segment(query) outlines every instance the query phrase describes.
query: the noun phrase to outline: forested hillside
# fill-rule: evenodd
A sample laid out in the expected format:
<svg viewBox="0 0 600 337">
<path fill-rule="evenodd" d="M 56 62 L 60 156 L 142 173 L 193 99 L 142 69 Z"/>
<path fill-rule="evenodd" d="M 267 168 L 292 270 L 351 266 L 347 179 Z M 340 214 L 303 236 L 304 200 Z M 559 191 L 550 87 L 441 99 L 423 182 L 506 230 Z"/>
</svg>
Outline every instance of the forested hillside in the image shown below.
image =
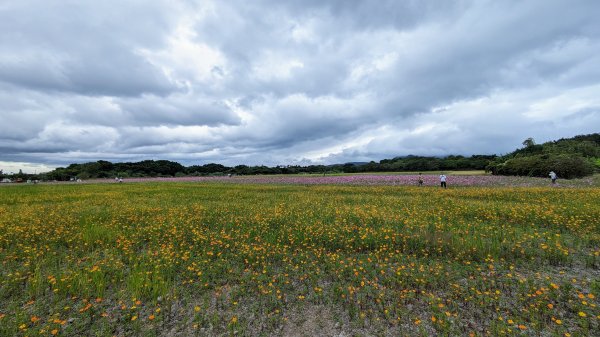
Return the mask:
<svg viewBox="0 0 600 337">
<path fill-rule="evenodd" d="M 587 135 L 582 135 L 571 138 L 548 142 L 541 144 L 536 144 L 534 140 L 530 138 L 523 142 L 523 147 L 503 156 L 496 158 L 486 168 L 494 174 L 503 175 L 537 176 L 546 177 L 550 171 L 554 171 L 562 178 L 575 178 L 590 175 L 600 168 L 600 133 Z"/>
</svg>

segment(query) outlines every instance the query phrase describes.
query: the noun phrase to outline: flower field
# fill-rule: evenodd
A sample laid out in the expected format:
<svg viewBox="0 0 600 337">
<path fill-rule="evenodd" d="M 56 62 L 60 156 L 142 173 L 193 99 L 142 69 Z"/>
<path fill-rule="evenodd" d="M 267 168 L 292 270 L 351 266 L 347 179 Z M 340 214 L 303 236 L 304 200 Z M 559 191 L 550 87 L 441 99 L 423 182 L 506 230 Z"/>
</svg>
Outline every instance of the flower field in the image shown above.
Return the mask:
<svg viewBox="0 0 600 337">
<path fill-rule="evenodd" d="M 62 184 L 6 186 L 0 189 L 0 336 L 173 336 L 185 335 L 295 336 L 332 335 L 487 336 L 600 336 L 600 187 L 552 188 L 543 180 L 509 186 L 501 180 L 467 177 L 459 187 L 440 190 L 434 177 L 423 187 L 410 186 L 415 177 L 367 178 L 356 176 L 335 182 L 292 181 L 273 176 L 266 184 L 263 177 L 205 179 L 188 182 L 147 182 L 116 184 Z"/>
<path fill-rule="evenodd" d="M 275 184 L 298 185 L 359 185 L 364 186 L 373 185 L 377 186 L 386 185 L 416 186 L 419 178 L 417 174 L 391 174 L 319 175 L 269 175 L 235 176 L 231 177 L 225 176 L 186 177 L 168 178 L 126 178 L 124 182 L 215 182 L 241 184 Z M 494 186 L 525 187 L 548 186 L 550 183 L 549 179 L 526 177 L 480 175 L 463 175 L 458 171 L 448 175 L 448 186 Z M 600 182 L 600 176 L 594 176 L 581 179 L 559 180 L 559 186 L 570 187 L 585 187 L 598 186 Z M 424 186 L 437 186 L 440 178 L 435 174 L 423 174 Z M 114 183 L 113 179 L 98 179 L 89 181 L 95 183 Z"/>
</svg>

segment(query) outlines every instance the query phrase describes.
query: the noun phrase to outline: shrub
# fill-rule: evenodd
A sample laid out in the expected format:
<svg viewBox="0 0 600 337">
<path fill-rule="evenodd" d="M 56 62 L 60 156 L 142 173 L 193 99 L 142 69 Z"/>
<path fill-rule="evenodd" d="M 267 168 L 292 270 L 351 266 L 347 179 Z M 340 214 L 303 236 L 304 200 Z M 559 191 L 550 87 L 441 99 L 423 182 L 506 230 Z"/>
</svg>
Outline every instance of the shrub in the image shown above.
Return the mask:
<svg viewBox="0 0 600 337">
<path fill-rule="evenodd" d="M 543 177 L 547 177 L 550 171 L 554 171 L 559 177 L 568 179 L 584 177 L 593 174 L 595 170 L 595 165 L 589 160 L 578 155 L 560 154 L 553 155 L 545 154 L 523 157 L 517 157 L 510 159 L 503 163 L 494 165 L 491 169 L 494 174 L 505 175 L 532 176 Z"/>
</svg>

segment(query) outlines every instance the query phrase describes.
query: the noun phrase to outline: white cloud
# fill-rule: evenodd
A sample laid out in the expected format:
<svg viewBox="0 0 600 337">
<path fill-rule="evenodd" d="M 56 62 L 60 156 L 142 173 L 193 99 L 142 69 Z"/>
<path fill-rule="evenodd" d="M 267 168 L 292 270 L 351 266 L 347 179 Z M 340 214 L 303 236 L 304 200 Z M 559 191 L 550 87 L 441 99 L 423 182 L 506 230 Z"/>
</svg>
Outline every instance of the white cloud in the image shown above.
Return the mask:
<svg viewBox="0 0 600 337">
<path fill-rule="evenodd" d="M 51 166 L 43 164 L 39 164 L 23 162 L 6 162 L 0 161 L 0 169 L 3 173 L 8 174 L 17 173 L 21 170 L 23 173 L 34 174 L 48 172 L 56 168 L 55 166 Z"/>
<path fill-rule="evenodd" d="M 203 82 L 208 83 L 219 80 L 224 75 L 223 72 L 227 67 L 225 57 L 219 50 L 199 41 L 197 35 L 193 29 L 193 22 L 183 22 L 175 28 L 174 32 L 167 39 L 167 45 L 161 50 L 141 49 L 138 52 L 146 58 L 151 63 L 161 68 L 172 81 L 191 87 L 193 84 L 189 82 Z"/>
</svg>

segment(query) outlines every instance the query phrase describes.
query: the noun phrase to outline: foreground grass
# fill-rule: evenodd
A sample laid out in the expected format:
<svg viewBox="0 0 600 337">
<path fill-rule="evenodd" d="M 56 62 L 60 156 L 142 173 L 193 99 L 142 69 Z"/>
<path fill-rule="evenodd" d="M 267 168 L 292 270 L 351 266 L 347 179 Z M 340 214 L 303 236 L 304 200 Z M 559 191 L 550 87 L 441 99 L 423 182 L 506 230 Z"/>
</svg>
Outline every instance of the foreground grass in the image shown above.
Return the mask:
<svg viewBox="0 0 600 337">
<path fill-rule="evenodd" d="M 505 335 L 590 336 L 598 333 L 600 313 L 600 188 L 464 188 L 448 189 L 383 186 L 290 186 L 175 183 L 16 186 L 0 190 L 0 336 L 46 335 L 85 336 L 139 335 L 147 336 L 236 334 L 241 335 L 332 335 L 338 333 L 361 335 Z"/>
</svg>

